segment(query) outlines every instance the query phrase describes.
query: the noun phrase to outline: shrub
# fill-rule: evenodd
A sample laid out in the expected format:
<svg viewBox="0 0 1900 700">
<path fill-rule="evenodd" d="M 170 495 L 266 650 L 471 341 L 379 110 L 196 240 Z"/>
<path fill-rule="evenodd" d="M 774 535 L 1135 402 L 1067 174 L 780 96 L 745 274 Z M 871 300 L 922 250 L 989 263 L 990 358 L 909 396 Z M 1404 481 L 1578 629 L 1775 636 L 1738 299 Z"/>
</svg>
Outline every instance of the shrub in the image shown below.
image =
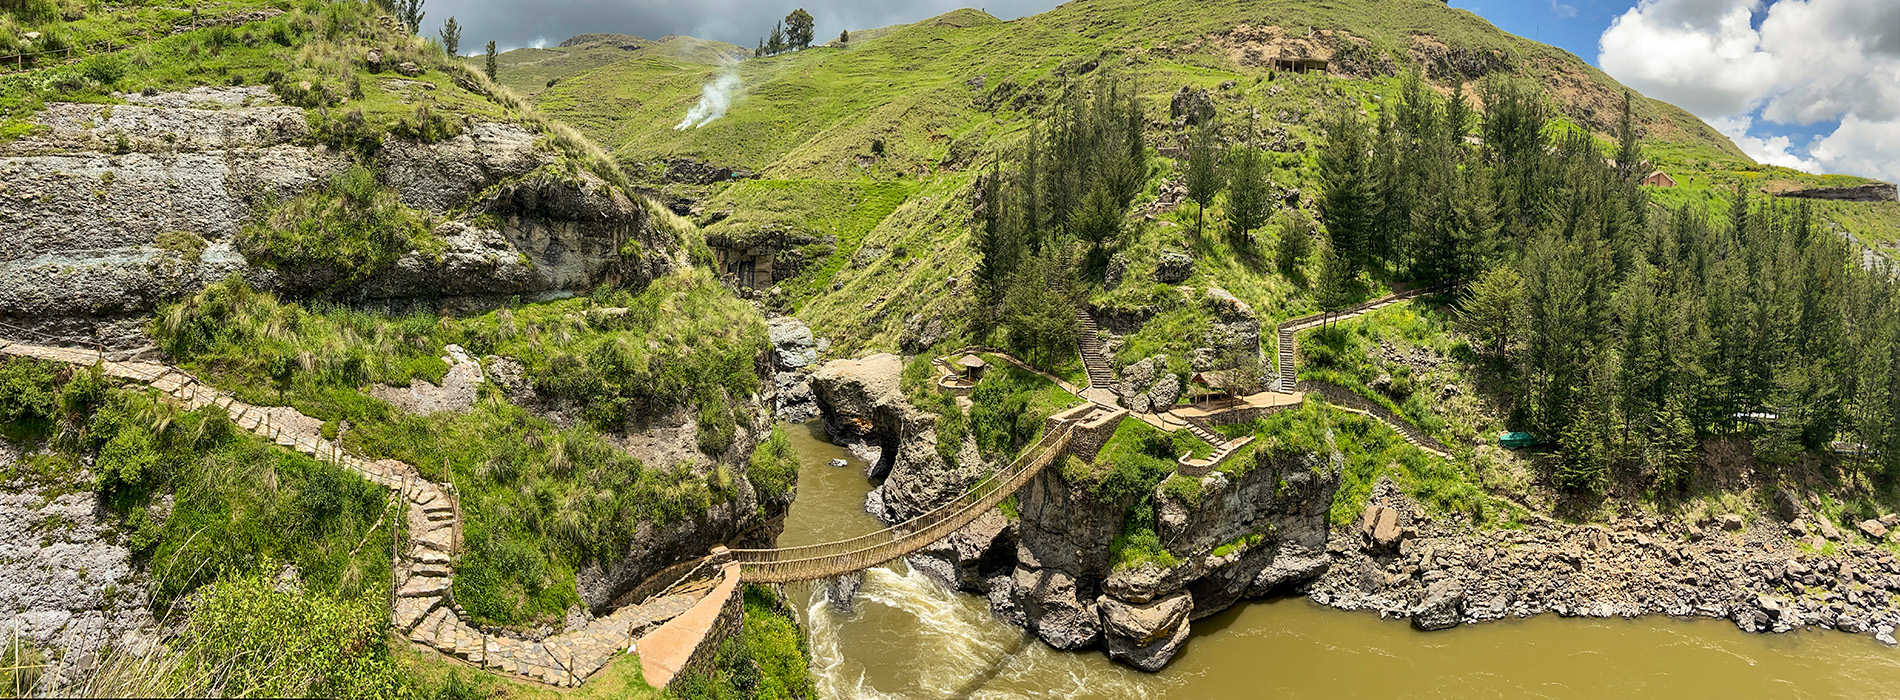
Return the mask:
<svg viewBox="0 0 1900 700">
<path fill-rule="evenodd" d="M 436 250 L 442 243 L 427 230 L 420 215 L 402 204 L 393 192 L 381 186 L 371 169 L 357 165 L 340 174 L 321 189 L 303 194 L 273 209 L 262 223 L 246 226 L 239 238 L 239 245 L 247 255 L 279 267 L 295 269 L 327 269 L 342 278 L 343 283 L 360 281 L 394 264 L 401 255 L 412 250 Z"/>
<path fill-rule="evenodd" d="M 775 426 L 768 438 L 757 445 L 751 458 L 747 476 L 757 489 L 762 499 L 774 501 L 790 501 L 796 485 L 799 465 L 798 456 L 783 428 Z"/>
</svg>

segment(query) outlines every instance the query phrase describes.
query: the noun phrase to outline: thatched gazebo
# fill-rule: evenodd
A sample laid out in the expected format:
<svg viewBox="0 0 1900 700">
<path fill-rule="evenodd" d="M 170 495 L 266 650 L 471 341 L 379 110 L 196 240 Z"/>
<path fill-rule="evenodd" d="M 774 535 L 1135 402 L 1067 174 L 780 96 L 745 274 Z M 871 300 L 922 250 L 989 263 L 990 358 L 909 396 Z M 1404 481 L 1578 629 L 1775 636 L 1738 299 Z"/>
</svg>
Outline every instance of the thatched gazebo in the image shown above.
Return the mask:
<svg viewBox="0 0 1900 700">
<path fill-rule="evenodd" d="M 979 382 L 988 365 L 981 357 L 975 354 L 967 354 L 955 362 L 957 371 L 966 380 L 972 383 Z"/>
</svg>

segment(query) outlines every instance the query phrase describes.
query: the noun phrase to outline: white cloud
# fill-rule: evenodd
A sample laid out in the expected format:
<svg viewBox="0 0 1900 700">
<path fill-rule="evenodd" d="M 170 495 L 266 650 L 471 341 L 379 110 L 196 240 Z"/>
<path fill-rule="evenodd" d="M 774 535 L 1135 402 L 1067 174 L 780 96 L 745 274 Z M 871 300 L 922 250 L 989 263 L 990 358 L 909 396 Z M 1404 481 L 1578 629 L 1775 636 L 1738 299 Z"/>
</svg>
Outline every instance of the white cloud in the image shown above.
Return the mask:
<svg viewBox="0 0 1900 700">
<path fill-rule="evenodd" d="M 1789 136 L 1754 137 L 1748 134 L 1753 124 L 1753 119 L 1747 116 L 1737 117 L 1721 117 L 1709 119 L 1708 123 L 1728 137 L 1750 157 L 1761 163 L 1782 166 L 1813 173 L 1824 172 L 1820 162 L 1813 158 L 1804 158 L 1792 152 L 1793 142 Z"/>
<path fill-rule="evenodd" d="M 1566 19 L 1578 17 L 1579 12 L 1579 8 L 1575 5 L 1559 3 L 1557 0 L 1551 0 L 1551 5 L 1552 11 L 1557 17 Z"/>
<path fill-rule="evenodd" d="M 1869 121 L 1851 115 L 1843 119 L 1841 126 L 1832 134 L 1817 140 L 1810 150 L 1816 159 L 1829 164 L 1831 169 L 1865 176 L 1881 178 L 1891 182 L 1900 182 L 1900 118 L 1883 122 Z"/>
<path fill-rule="evenodd" d="M 1646 94 L 1683 106 L 1729 135 L 1743 150 L 1761 162 L 1894 179 L 1900 158 L 1900 3 L 1887 0 L 1781 0 L 1765 5 L 1761 0 L 1644 0 L 1615 20 L 1601 37 L 1599 63 L 1605 71 Z M 1789 137 L 1750 135 L 1761 124 L 1812 124 L 1841 121 L 1838 131 L 1809 145 L 1809 157 L 1800 157 Z"/>
</svg>

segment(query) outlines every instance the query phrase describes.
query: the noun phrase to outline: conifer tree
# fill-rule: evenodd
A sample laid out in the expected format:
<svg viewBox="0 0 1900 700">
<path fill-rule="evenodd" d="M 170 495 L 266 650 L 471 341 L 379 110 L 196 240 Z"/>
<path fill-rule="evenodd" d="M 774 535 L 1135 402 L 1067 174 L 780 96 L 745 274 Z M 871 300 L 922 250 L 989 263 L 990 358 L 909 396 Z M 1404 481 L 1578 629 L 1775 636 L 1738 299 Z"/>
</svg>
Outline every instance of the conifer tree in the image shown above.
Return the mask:
<svg viewBox="0 0 1900 700">
<path fill-rule="evenodd" d="M 1253 231 L 1266 223 L 1272 207 L 1270 187 L 1262 155 L 1250 144 L 1246 144 L 1232 152 L 1227 182 L 1228 199 L 1225 210 L 1227 227 L 1230 244 L 1238 249 L 1248 245 Z"/>
<path fill-rule="evenodd" d="M 1310 218 L 1301 210 L 1295 209 L 1281 216 L 1281 222 L 1278 228 L 1278 243 L 1276 253 L 1276 261 L 1282 273 L 1291 275 L 1311 252 L 1313 244 L 1314 228 Z"/>
<path fill-rule="evenodd" d="M 458 56 L 459 44 L 461 33 L 461 28 L 457 19 L 452 15 L 445 23 L 439 33 L 442 46 L 447 55 L 453 57 Z"/>
<path fill-rule="evenodd" d="M 487 42 L 485 49 L 485 57 L 484 72 L 490 80 L 496 80 L 498 72 L 497 49 L 496 41 L 491 40 Z"/>
<path fill-rule="evenodd" d="M 1191 138 L 1187 154 L 1188 160 L 1185 177 L 1186 195 L 1198 205 L 1196 234 L 1200 235 L 1204 231 L 1205 209 L 1222 188 L 1223 183 L 1219 165 L 1222 158 L 1222 152 L 1216 127 L 1212 120 L 1205 120 L 1196 130 Z"/>
<path fill-rule="evenodd" d="M 1330 250 L 1355 269 L 1366 260 L 1368 240 L 1371 234 L 1375 205 L 1367 134 L 1359 115 L 1349 107 L 1340 107 L 1326 120 L 1327 142 L 1319 157 L 1320 210 L 1327 227 Z"/>
</svg>

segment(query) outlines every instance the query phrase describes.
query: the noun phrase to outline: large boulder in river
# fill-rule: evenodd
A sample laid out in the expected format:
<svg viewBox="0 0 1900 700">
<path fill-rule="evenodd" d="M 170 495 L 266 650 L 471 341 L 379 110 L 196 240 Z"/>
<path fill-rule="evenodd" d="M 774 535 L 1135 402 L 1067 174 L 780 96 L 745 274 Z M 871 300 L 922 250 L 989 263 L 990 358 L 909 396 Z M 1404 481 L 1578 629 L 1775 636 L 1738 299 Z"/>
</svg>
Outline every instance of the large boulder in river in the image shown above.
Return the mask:
<svg viewBox="0 0 1900 700">
<path fill-rule="evenodd" d="M 1435 582 L 1428 586 L 1422 599 L 1411 611 L 1411 623 L 1414 628 L 1424 631 L 1442 630 L 1457 626 L 1461 620 L 1460 616 L 1463 599 L 1463 586 L 1455 579 L 1447 578 Z"/>
<path fill-rule="evenodd" d="M 1098 598 L 1097 605 L 1103 619 L 1103 641 L 1110 657 L 1146 671 L 1158 671 L 1168 663 L 1184 644 L 1189 635 L 1189 614 L 1193 608 L 1193 597 L 1185 591 L 1143 604 L 1128 603 L 1106 595 Z"/>
<path fill-rule="evenodd" d="M 908 519 L 957 497 L 980 477 L 984 464 L 968 434 L 956 452 L 956 464 L 947 464 L 937 448 L 936 415 L 915 409 L 904 396 L 900 384 L 904 361 L 896 355 L 885 353 L 859 359 L 829 361 L 812 374 L 811 385 L 832 437 L 867 461 L 871 477 L 884 479 L 869 499 L 867 509 L 888 524 Z"/>
</svg>

